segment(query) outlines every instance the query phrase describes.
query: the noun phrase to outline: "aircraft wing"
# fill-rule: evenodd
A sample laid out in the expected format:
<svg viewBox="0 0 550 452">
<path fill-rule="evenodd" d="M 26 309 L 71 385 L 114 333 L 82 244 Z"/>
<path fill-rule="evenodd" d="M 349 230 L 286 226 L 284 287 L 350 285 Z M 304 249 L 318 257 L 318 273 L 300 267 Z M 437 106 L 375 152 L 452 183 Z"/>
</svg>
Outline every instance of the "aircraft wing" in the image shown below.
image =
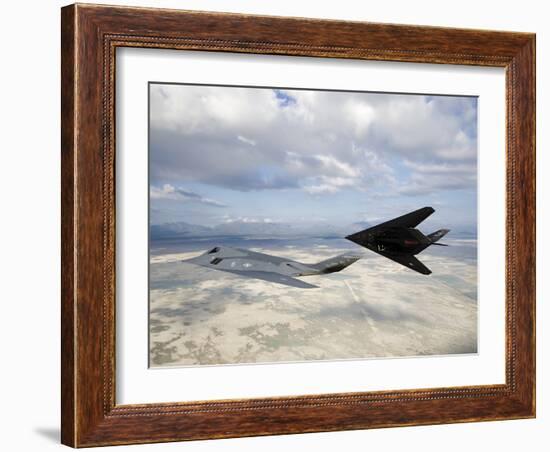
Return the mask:
<svg viewBox="0 0 550 452">
<path fill-rule="evenodd" d="M 409 213 L 388 221 L 380 224 L 375 227 L 394 227 L 415 228 L 419 224 L 424 221 L 428 217 L 436 211 L 431 207 L 425 207 Z"/>
<path fill-rule="evenodd" d="M 402 265 L 413 270 L 418 272 L 422 274 L 428 275 L 432 273 L 430 269 L 429 269 L 421 262 L 414 256 L 409 254 L 392 254 L 381 252 L 377 253 L 381 255 Z"/>
<path fill-rule="evenodd" d="M 243 271 L 237 270 L 217 269 L 219 270 L 234 274 L 240 276 L 250 278 L 258 279 L 270 282 L 277 283 L 293 287 L 302 288 L 317 288 L 319 287 L 305 282 L 301 280 L 273 272 L 263 271 Z"/>
<path fill-rule="evenodd" d="M 414 228 L 423 221 L 435 211 L 432 207 L 425 207 L 409 213 L 377 225 L 344 237 L 347 239 L 362 246 L 366 246 L 366 243 L 368 243 L 369 237 L 381 230 L 389 228 Z M 370 250 L 377 251 L 373 249 L 369 247 Z"/>
</svg>

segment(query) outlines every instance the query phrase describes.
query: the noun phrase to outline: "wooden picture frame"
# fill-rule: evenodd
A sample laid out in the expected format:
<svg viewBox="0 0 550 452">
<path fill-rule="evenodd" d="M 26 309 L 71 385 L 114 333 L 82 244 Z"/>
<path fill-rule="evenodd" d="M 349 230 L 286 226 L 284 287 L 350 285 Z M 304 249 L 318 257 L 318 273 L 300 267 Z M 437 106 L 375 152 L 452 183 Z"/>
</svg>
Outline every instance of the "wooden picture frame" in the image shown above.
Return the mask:
<svg viewBox="0 0 550 452">
<path fill-rule="evenodd" d="M 461 422 L 529 418 L 535 416 L 535 38 L 534 34 L 275 17 L 75 4 L 62 8 L 62 346 L 61 350 L 62 418 L 62 443 L 75 447 L 187 440 Z M 116 405 L 115 400 L 115 104 L 115 51 L 119 46 L 227 52 L 504 67 L 506 74 L 506 384 L 497 385 L 351 393 L 201 402 L 180 402 L 140 405 Z"/>
</svg>

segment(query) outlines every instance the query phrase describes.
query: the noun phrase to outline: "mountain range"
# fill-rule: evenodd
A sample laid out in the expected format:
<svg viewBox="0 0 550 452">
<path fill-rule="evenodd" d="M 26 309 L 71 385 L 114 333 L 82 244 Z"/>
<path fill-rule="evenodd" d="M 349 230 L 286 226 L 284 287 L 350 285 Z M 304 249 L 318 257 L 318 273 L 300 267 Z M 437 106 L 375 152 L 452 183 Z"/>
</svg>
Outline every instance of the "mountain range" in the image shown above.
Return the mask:
<svg viewBox="0 0 550 452">
<path fill-rule="evenodd" d="M 368 222 L 360 222 L 345 226 L 335 226 L 327 223 L 293 224 L 270 222 L 254 222 L 232 221 L 211 227 L 180 222 L 175 222 L 150 226 L 150 236 L 152 240 L 208 237 L 221 236 L 241 236 L 266 237 L 274 238 L 279 237 L 343 237 L 351 233 L 370 227 Z"/>
<path fill-rule="evenodd" d="M 150 226 L 150 240 L 156 240 L 196 238 L 228 236 L 233 237 L 266 238 L 342 238 L 350 234 L 370 227 L 375 225 L 366 221 L 343 225 L 335 225 L 321 222 L 315 223 L 301 223 L 293 224 L 278 222 L 231 221 L 212 226 L 197 225 L 184 222 L 174 222 Z M 464 239 L 477 239 L 477 231 L 473 228 L 459 228 L 451 231 L 452 237 Z"/>
</svg>

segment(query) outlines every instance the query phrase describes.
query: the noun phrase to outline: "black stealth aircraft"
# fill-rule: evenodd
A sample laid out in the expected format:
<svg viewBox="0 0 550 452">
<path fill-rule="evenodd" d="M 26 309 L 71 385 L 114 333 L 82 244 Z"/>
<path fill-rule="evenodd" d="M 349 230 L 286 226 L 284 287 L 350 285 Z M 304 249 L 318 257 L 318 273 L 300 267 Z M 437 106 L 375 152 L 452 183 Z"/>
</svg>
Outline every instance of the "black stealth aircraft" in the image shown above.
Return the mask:
<svg viewBox="0 0 550 452">
<path fill-rule="evenodd" d="M 348 240 L 367 248 L 383 256 L 422 274 L 428 275 L 432 272 L 422 263 L 415 256 L 431 245 L 448 246 L 436 242 L 448 233 L 450 229 L 441 229 L 426 236 L 415 227 L 434 212 L 433 207 L 425 207 L 356 233 L 346 236 Z"/>
</svg>

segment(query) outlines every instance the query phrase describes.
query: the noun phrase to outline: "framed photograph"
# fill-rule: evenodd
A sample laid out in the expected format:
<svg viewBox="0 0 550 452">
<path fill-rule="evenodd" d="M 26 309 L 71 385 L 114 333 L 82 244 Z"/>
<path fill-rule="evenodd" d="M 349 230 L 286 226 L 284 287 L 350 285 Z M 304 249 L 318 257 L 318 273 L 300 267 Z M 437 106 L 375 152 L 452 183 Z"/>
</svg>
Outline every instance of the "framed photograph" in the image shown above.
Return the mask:
<svg viewBox="0 0 550 452">
<path fill-rule="evenodd" d="M 78 447 L 523 418 L 535 417 L 535 38 L 534 34 L 75 4 L 62 8 L 62 443 Z"/>
</svg>

